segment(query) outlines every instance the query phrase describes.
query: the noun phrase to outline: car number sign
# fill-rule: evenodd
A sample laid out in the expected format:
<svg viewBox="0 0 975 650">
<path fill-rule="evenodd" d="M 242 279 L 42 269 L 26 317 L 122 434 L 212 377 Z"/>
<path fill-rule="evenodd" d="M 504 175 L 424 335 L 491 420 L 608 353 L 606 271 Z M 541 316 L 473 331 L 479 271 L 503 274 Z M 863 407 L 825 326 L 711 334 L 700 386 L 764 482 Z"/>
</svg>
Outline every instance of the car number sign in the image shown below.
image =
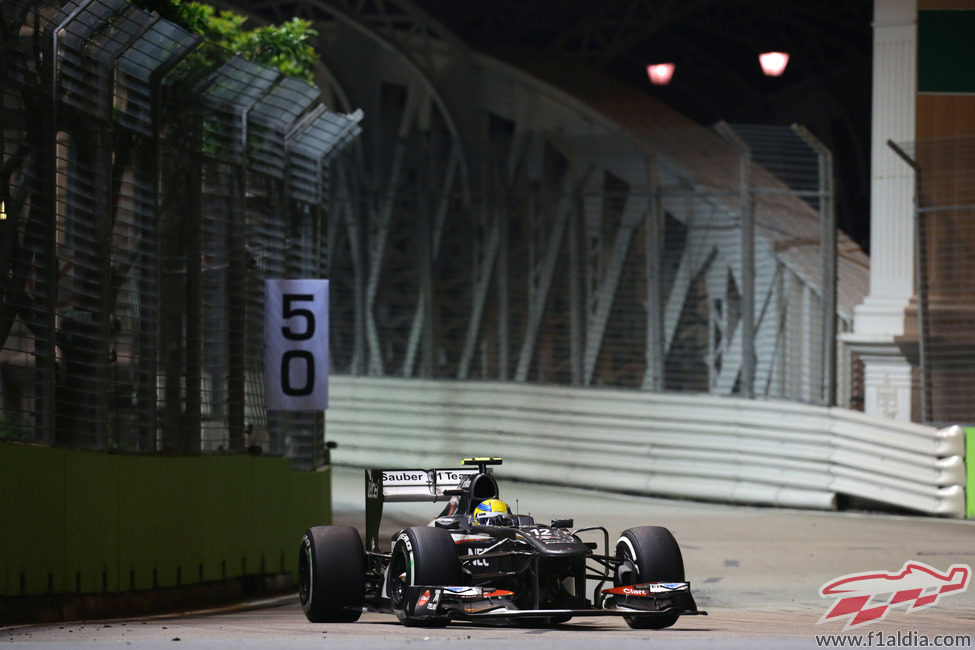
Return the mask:
<svg viewBox="0 0 975 650">
<path fill-rule="evenodd" d="M 328 394 L 328 280 L 310 279 L 265 279 L 265 358 L 264 367 L 266 407 L 271 410 L 319 410 L 327 408 Z"/>
</svg>

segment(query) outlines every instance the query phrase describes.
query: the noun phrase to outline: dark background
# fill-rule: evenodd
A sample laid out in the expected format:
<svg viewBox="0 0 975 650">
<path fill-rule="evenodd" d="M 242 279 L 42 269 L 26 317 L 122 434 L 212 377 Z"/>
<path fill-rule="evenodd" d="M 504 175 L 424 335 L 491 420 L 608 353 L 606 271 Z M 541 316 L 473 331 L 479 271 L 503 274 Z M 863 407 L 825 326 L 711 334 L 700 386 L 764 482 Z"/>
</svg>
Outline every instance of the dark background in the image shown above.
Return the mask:
<svg viewBox="0 0 975 650">
<path fill-rule="evenodd" d="M 595 67 L 652 95 L 705 126 L 720 121 L 778 125 L 803 124 L 834 152 L 837 194 L 837 224 L 869 253 L 869 161 L 872 53 L 872 0 L 859 0 L 413 0 L 416 4 L 476 49 L 514 64 L 538 53 L 566 58 L 566 65 Z M 763 76 L 757 54 L 771 50 L 789 51 L 791 57 L 785 74 L 777 79 Z M 651 86 L 645 73 L 648 63 L 674 62 L 677 69 L 670 86 Z"/>
</svg>

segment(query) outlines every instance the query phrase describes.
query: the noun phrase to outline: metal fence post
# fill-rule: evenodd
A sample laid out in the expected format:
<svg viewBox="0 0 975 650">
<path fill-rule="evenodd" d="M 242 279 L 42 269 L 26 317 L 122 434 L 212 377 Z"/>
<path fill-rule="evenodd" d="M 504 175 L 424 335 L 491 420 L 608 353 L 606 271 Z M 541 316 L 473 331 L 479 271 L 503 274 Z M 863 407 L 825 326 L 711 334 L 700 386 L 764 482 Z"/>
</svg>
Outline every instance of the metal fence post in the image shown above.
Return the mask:
<svg viewBox="0 0 975 650">
<path fill-rule="evenodd" d="M 741 365 L 740 392 L 742 396 L 753 397 L 755 372 L 754 321 L 755 300 L 754 295 L 755 276 L 754 255 L 754 223 L 750 182 L 751 152 L 749 147 L 727 123 L 721 122 L 715 128 L 739 153 L 740 250 L 741 268 L 741 317 L 739 326 L 741 330 Z"/>
<path fill-rule="evenodd" d="M 646 369 L 642 389 L 657 392 L 664 389 L 664 359 L 665 353 L 663 316 L 664 312 L 663 259 L 665 228 L 658 165 L 655 155 L 647 155 L 647 164 L 649 175 L 649 208 L 645 221 L 646 302 L 646 320 L 647 324 L 646 339 Z"/>
<path fill-rule="evenodd" d="M 820 240 L 823 306 L 822 304 L 823 370 L 822 398 L 827 406 L 836 405 L 836 274 L 837 270 L 836 241 L 835 196 L 833 182 L 833 161 L 831 151 L 803 126 L 794 123 L 792 130 L 817 154 L 819 171 L 819 188 Z"/>
<path fill-rule="evenodd" d="M 921 168 L 917 161 L 895 142 L 888 140 L 886 145 L 914 171 L 914 247 L 915 279 L 917 296 L 918 346 L 920 373 L 921 403 L 921 422 L 931 422 L 931 371 L 927 356 L 927 344 L 928 286 L 926 244 L 924 217 L 920 209 L 921 203 Z"/>
</svg>

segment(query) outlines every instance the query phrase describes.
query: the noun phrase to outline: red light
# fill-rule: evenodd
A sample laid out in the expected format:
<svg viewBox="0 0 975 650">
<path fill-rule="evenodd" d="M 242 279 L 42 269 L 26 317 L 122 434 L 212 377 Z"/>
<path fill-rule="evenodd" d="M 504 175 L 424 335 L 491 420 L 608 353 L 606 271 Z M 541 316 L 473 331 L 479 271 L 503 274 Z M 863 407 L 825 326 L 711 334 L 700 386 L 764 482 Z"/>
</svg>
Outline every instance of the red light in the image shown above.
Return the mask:
<svg viewBox="0 0 975 650">
<path fill-rule="evenodd" d="M 657 85 L 668 85 L 672 78 L 675 70 L 675 63 L 660 63 L 647 65 L 647 74 L 652 84 Z"/>
<path fill-rule="evenodd" d="M 788 64 L 789 58 L 789 53 L 774 51 L 772 52 L 766 52 L 759 55 L 759 59 L 763 72 L 766 76 L 777 77 L 783 74 Z"/>
</svg>

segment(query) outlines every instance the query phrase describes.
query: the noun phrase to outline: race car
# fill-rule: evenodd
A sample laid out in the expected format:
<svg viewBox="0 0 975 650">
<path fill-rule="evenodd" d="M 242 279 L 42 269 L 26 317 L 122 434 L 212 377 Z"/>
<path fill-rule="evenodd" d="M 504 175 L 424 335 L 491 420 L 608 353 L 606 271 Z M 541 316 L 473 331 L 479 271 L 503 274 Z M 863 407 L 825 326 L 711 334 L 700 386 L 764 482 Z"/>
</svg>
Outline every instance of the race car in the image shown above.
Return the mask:
<svg viewBox="0 0 975 650">
<path fill-rule="evenodd" d="M 357 528 L 345 526 L 313 526 L 304 533 L 299 548 L 299 599 L 307 619 L 316 623 L 357 621 L 363 611 L 392 613 L 406 626 L 443 626 L 452 621 L 487 621 L 544 626 L 558 624 L 580 616 L 620 616 L 634 629 L 658 629 L 672 626 L 681 615 L 700 615 L 685 577 L 681 551 L 671 532 L 661 526 L 641 526 L 624 530 L 610 554 L 608 530 L 601 526 L 574 527 L 573 519 L 557 519 L 538 525 L 531 516 L 514 513 L 501 499 L 493 470 L 501 458 L 465 458 L 460 468 L 430 469 L 365 469 L 366 514 L 364 546 Z M 388 551 L 380 547 L 379 532 L 384 502 L 412 502 L 416 501 L 447 502 L 442 512 L 428 524 L 401 529 L 392 536 Z M 587 583 L 595 583 L 591 598 L 587 596 Z"/>
</svg>

